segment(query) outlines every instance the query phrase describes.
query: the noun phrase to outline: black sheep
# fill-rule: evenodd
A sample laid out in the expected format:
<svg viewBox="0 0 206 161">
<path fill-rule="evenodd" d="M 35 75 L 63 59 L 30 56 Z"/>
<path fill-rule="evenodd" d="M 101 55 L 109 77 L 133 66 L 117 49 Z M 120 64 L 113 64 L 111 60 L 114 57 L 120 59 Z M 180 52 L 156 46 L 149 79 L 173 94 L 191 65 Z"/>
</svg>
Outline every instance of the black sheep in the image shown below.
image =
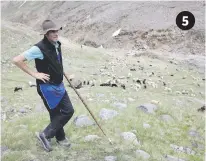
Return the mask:
<svg viewBox="0 0 206 161">
<path fill-rule="evenodd" d="M 22 87 L 15 87 L 14 92 L 16 92 L 20 90 L 23 90 Z"/>
<path fill-rule="evenodd" d="M 141 84 L 141 81 L 139 80 L 137 80 L 136 83 Z"/>
<path fill-rule="evenodd" d="M 204 112 L 205 110 L 205 105 L 203 106 L 197 110 L 199 111 L 197 112 Z"/>
<path fill-rule="evenodd" d="M 120 86 L 124 89 L 126 89 L 125 85 L 123 84 Z"/>
<path fill-rule="evenodd" d="M 117 84 L 111 84 L 111 87 L 118 87 Z"/>
</svg>

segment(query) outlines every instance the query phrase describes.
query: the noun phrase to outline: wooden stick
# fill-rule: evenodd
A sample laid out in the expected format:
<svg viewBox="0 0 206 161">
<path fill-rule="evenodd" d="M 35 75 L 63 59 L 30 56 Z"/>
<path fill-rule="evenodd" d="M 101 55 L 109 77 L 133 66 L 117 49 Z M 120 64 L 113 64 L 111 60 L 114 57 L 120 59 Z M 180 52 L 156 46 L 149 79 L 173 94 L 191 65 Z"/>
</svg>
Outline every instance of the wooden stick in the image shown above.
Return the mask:
<svg viewBox="0 0 206 161">
<path fill-rule="evenodd" d="M 95 121 L 98 126 L 101 130 L 102 132 L 109 141 L 111 143 L 112 145 L 112 143 L 111 139 L 107 137 L 107 136 L 101 127 L 97 120 L 92 112 L 89 108 L 87 104 L 86 104 L 84 100 L 79 93 L 72 84 L 64 72 L 65 79 L 66 78 L 70 85 L 74 90 L 75 92 L 78 96 L 84 105 L 91 115 L 92 117 Z"/>
</svg>

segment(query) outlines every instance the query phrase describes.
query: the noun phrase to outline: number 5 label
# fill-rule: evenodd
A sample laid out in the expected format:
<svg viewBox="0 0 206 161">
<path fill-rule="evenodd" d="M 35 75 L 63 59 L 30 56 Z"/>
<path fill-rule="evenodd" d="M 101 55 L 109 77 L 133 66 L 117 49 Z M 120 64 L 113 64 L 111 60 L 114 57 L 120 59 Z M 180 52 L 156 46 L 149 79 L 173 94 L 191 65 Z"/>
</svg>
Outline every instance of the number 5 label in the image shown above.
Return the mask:
<svg viewBox="0 0 206 161">
<path fill-rule="evenodd" d="M 183 26 L 187 26 L 189 24 L 188 17 L 189 16 L 183 16 L 182 19 L 183 17 L 182 21 L 183 23 L 182 24 Z"/>
<path fill-rule="evenodd" d="M 177 16 L 176 19 L 176 23 L 179 28 L 183 30 L 188 30 L 192 28 L 194 26 L 195 22 L 195 18 L 193 14 L 191 12 L 187 11 L 182 11 L 184 12 L 180 12 Z"/>
</svg>

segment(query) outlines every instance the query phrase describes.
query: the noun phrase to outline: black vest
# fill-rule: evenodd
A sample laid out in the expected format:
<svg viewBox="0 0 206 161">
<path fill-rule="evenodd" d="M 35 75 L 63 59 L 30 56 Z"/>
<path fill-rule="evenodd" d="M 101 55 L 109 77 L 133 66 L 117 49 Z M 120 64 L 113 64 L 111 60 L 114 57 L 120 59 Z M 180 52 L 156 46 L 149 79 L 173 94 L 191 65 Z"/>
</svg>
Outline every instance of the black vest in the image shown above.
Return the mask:
<svg viewBox="0 0 206 161">
<path fill-rule="evenodd" d="M 63 80 L 63 68 L 61 48 L 61 43 L 58 41 L 57 43 L 59 44 L 58 51 L 60 55 L 60 63 L 58 60 L 55 46 L 54 46 L 45 36 L 41 41 L 34 45 L 36 46 L 40 49 L 43 54 L 44 58 L 42 60 L 40 59 L 35 59 L 35 63 L 36 65 L 37 71 L 41 73 L 45 73 L 50 75 L 50 80 L 46 83 L 55 84 L 60 84 Z M 44 82 L 40 80 L 36 79 L 37 84 L 44 84 Z"/>
</svg>

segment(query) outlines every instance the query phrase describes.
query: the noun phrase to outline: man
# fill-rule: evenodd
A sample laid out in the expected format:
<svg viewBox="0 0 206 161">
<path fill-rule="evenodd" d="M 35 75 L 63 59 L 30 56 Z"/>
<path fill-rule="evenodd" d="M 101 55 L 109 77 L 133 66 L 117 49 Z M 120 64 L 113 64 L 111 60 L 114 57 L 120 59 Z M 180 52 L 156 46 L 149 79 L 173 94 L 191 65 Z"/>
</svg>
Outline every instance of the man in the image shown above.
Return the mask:
<svg viewBox="0 0 206 161">
<path fill-rule="evenodd" d="M 58 31 L 63 29 L 62 27 L 58 27 L 53 21 L 49 20 L 45 20 L 42 24 L 44 38 L 28 50 L 21 54 L 13 58 L 13 63 L 25 72 L 32 76 L 32 77 L 36 78 L 37 87 L 37 91 L 44 103 L 49 113 L 51 122 L 42 132 L 36 133 L 37 137 L 41 142 L 44 149 L 48 152 L 52 150 L 50 143 L 51 138 L 56 137 L 57 142 L 61 145 L 69 147 L 71 145 L 65 135 L 63 127 L 71 118 L 74 112 L 74 110 L 66 90 L 63 83 L 63 68 L 61 48 L 61 44 L 58 40 Z M 35 63 L 37 72 L 32 71 L 25 63 L 26 60 L 30 61 L 35 59 Z"/>
</svg>

